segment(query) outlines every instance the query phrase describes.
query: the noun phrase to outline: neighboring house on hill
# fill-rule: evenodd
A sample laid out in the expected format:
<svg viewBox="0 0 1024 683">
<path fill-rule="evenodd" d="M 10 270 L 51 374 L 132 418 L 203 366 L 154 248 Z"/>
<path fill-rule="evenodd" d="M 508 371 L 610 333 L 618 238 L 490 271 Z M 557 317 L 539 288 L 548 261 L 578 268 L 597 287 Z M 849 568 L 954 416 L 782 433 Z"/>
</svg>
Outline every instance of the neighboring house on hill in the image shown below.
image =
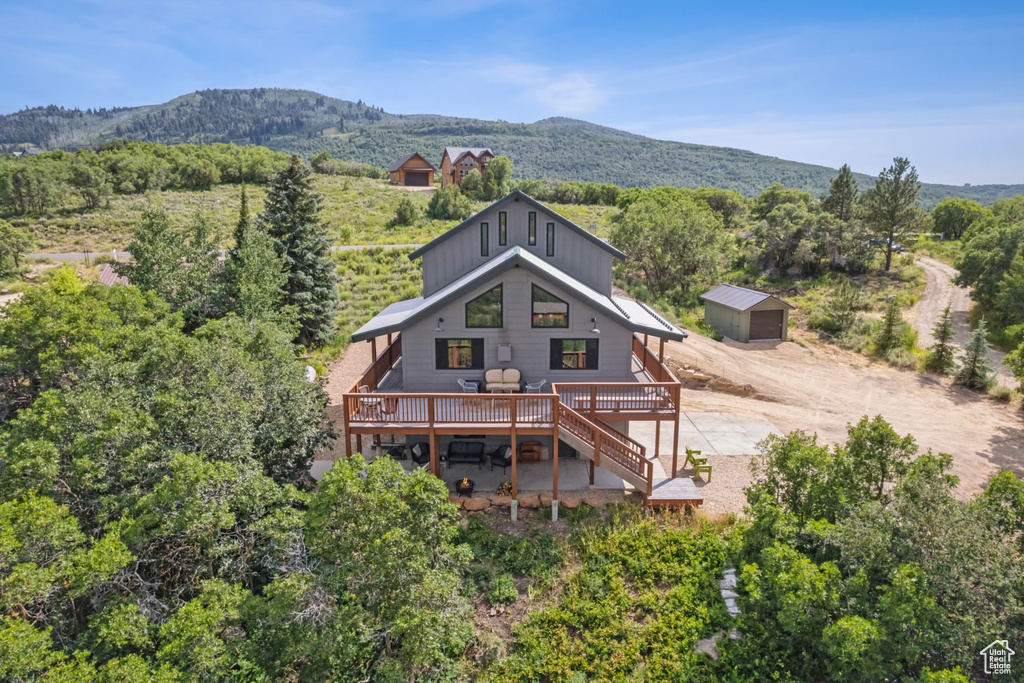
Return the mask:
<svg viewBox="0 0 1024 683">
<path fill-rule="evenodd" d="M 390 182 L 400 185 L 411 186 L 433 186 L 436 169 L 421 155 L 416 151 L 399 160 L 389 168 L 389 176 Z"/>
<path fill-rule="evenodd" d="M 446 147 L 442 156 L 441 169 L 442 186 L 455 185 L 461 184 L 463 178 L 472 170 L 477 168 L 482 174 L 488 162 L 495 157 L 490 148 Z"/>
<path fill-rule="evenodd" d="M 677 456 L 680 384 L 664 363 L 664 340 L 682 340 L 686 335 L 643 304 L 612 295 L 612 264 L 624 254 L 518 190 L 506 196 L 409 255 L 423 260 L 423 296 L 390 305 L 351 336 L 353 341 L 370 341 L 375 361 L 344 397 L 345 435 L 356 435 L 359 451 L 362 435 L 404 434 L 408 443 L 422 442 L 422 462 L 440 477 L 442 449 L 465 439 L 476 440 L 511 468 L 513 499 L 517 492 L 517 461 L 540 452 L 551 454 L 553 499 L 557 500 L 559 452 L 587 460 L 592 485 L 595 465 L 604 468 L 646 495 L 650 505 L 698 505 L 702 498 L 690 479 L 654 478 L 653 454 L 627 435 L 631 421 L 671 422 L 675 427 L 672 449 Z M 378 355 L 377 339 L 386 335 L 387 347 Z M 660 340 L 658 353 L 648 346 L 651 336 Z M 655 429 L 655 451 L 660 448 L 660 429 Z M 463 442 L 454 452 L 465 458 Z M 352 456 L 351 439 L 346 438 L 347 453 Z"/>
</svg>

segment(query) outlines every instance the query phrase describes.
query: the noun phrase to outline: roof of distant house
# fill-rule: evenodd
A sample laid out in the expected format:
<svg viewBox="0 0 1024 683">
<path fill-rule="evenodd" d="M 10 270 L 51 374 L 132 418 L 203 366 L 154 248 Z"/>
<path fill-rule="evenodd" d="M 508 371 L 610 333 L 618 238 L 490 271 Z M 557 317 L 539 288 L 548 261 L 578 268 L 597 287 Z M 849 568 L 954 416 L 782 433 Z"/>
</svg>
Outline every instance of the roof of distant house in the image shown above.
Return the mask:
<svg viewBox="0 0 1024 683">
<path fill-rule="evenodd" d="M 500 274 L 516 266 L 520 266 L 585 300 L 588 304 L 630 330 L 678 341 L 688 336 L 643 304 L 627 299 L 604 295 L 519 246 L 514 246 L 427 297 L 419 297 L 391 304 L 352 335 L 352 341 L 360 341 L 395 332 L 422 318 L 483 280 Z"/>
<path fill-rule="evenodd" d="M 493 152 L 488 148 L 455 147 L 445 147 L 445 151 L 448 155 L 452 162 L 456 161 L 462 156 L 467 153 L 471 154 L 475 157 L 479 157 L 482 153 L 487 153 L 494 156 Z"/>
<path fill-rule="evenodd" d="M 796 307 L 770 294 L 729 284 L 722 284 L 699 296 L 704 300 L 716 303 L 738 311 L 745 311 L 769 298 L 773 298 L 790 308 Z"/>
<path fill-rule="evenodd" d="M 400 159 L 389 168 L 389 172 L 398 171 L 407 162 L 414 157 L 418 157 L 430 166 L 431 170 L 437 170 L 433 165 L 417 152 L 413 152 Z"/>
<path fill-rule="evenodd" d="M 109 286 L 116 285 L 128 285 L 129 281 L 126 277 L 118 275 L 116 271 L 113 269 L 112 265 L 108 263 L 101 272 L 98 281 L 101 284 Z"/>
</svg>

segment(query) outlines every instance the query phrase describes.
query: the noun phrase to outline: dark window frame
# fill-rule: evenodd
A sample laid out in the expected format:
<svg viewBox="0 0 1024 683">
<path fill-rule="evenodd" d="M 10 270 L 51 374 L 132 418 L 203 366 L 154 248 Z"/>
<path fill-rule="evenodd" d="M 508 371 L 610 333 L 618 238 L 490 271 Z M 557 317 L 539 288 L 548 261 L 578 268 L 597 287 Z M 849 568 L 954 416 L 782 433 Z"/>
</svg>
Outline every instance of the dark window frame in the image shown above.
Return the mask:
<svg viewBox="0 0 1024 683">
<path fill-rule="evenodd" d="M 503 322 L 503 282 L 489 289 L 481 294 L 466 302 L 464 307 L 465 325 L 466 329 L 499 329 L 504 327 Z M 494 292 L 497 289 L 500 302 L 499 311 L 499 325 L 476 325 L 470 324 L 470 319 L 469 306 L 480 299 Z"/>
<path fill-rule="evenodd" d="M 549 257 L 554 257 L 555 253 L 555 223 L 551 222 L 546 224 L 546 255 Z"/>
<path fill-rule="evenodd" d="M 556 330 L 567 329 L 569 326 L 569 314 L 570 304 L 547 290 L 531 282 L 531 327 L 535 329 L 551 329 Z M 538 290 L 562 303 L 566 304 L 566 311 L 564 321 L 565 325 L 538 325 L 536 322 L 536 317 L 538 314 L 534 311 L 533 306 L 536 302 L 534 290 Z"/>
<path fill-rule="evenodd" d="M 486 222 L 481 222 L 480 225 L 481 257 L 489 257 L 489 224 Z"/>
<path fill-rule="evenodd" d="M 435 338 L 435 370 L 455 370 L 459 371 L 480 370 L 484 369 L 484 339 L 467 337 L 447 337 L 443 338 Z M 470 358 L 468 366 L 453 366 L 449 364 L 451 342 L 469 342 Z"/>
<path fill-rule="evenodd" d="M 507 212 L 501 210 L 498 214 L 498 246 L 507 246 Z"/>
<path fill-rule="evenodd" d="M 560 370 L 572 371 L 589 370 L 599 370 L 599 341 L 596 337 L 586 338 L 563 338 L 551 338 L 549 344 L 549 369 L 553 371 Z M 585 360 L 585 367 L 566 367 L 562 364 L 566 353 L 582 353 Z M 584 342 L 584 352 L 572 351 L 566 352 L 564 348 L 564 342 Z"/>
<path fill-rule="evenodd" d="M 528 213 L 528 246 L 536 246 L 537 240 L 536 228 L 537 224 L 536 216 L 536 212 L 532 211 Z"/>
</svg>

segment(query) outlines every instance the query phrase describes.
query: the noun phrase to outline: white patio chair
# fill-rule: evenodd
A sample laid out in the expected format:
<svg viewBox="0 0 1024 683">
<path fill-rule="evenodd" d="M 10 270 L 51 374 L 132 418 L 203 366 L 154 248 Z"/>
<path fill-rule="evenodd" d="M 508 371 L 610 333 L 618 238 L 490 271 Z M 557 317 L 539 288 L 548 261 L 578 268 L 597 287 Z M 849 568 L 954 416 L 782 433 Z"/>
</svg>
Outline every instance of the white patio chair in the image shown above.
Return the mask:
<svg viewBox="0 0 1024 683">
<path fill-rule="evenodd" d="M 542 379 L 536 382 L 528 383 L 526 386 L 526 394 L 537 394 L 541 393 L 542 386 L 546 383 L 546 379 Z"/>
<path fill-rule="evenodd" d="M 381 398 L 361 398 L 360 400 L 362 409 L 366 411 L 366 416 L 371 416 L 380 412 L 382 400 Z M 373 394 L 367 385 L 360 385 L 357 390 L 359 394 Z"/>
<path fill-rule="evenodd" d="M 479 382 L 468 381 L 460 378 L 458 380 L 459 385 L 463 388 L 463 393 L 478 393 Z"/>
</svg>

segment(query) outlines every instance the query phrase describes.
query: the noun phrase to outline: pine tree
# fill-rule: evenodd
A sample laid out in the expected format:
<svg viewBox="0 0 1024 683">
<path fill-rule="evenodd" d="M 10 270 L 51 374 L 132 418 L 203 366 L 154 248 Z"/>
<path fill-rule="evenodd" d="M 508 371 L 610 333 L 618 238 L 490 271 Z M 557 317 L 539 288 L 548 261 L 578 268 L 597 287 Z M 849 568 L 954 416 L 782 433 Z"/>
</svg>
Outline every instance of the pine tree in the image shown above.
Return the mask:
<svg viewBox="0 0 1024 683">
<path fill-rule="evenodd" d="M 267 195 L 261 221 L 274 241 L 277 254 L 282 258 L 287 277 L 285 288 L 285 304 L 294 306 L 298 315 L 299 332 L 295 342 L 304 345 L 322 345 L 330 339 L 334 331 L 334 318 L 339 302 L 335 264 L 330 255 L 330 249 L 325 230 L 319 219 L 319 196 L 314 190 L 309 172 L 297 156 L 292 156 L 290 164 L 273 179 Z"/>
<path fill-rule="evenodd" d="M 994 374 L 991 362 L 988 357 L 989 347 L 987 340 L 987 324 L 983 318 L 972 334 L 971 339 L 960 359 L 960 368 L 955 375 L 954 382 L 957 384 L 980 390 L 986 390 L 991 387 L 994 382 Z"/>
<path fill-rule="evenodd" d="M 230 252 L 224 275 L 226 300 L 223 308 L 247 321 L 262 320 L 272 321 L 286 327 L 295 325 L 295 310 L 293 306 L 281 306 L 288 277 L 284 269 L 283 259 L 277 254 L 274 241 L 266 232 L 260 223 L 251 221 L 249 217 L 246 190 L 242 185 L 239 219 L 234 230 L 235 247 Z"/>
<path fill-rule="evenodd" d="M 848 164 L 844 164 L 839 170 L 838 176 L 830 180 L 829 192 L 823 199 L 821 203 L 822 208 L 830 213 L 841 221 L 849 221 L 853 216 L 853 211 L 858 195 L 858 185 Z"/>
<path fill-rule="evenodd" d="M 238 250 L 241 246 L 249 229 L 251 221 L 250 222 L 246 187 L 244 182 L 241 187 L 240 205 L 239 218 L 234 230 L 233 235 L 235 243 L 235 250 Z"/>
<path fill-rule="evenodd" d="M 951 372 L 955 366 L 954 349 L 951 343 L 954 336 L 954 329 L 951 314 L 951 304 L 947 304 L 945 310 L 933 329 L 934 343 L 929 350 L 929 354 L 925 366 L 927 370 L 945 374 Z"/>
<path fill-rule="evenodd" d="M 900 330 L 900 324 L 902 320 L 901 312 L 897 300 L 893 299 L 886 309 L 885 315 L 878 336 L 876 343 L 876 348 L 879 356 L 884 356 L 893 348 L 899 344 Z"/>
</svg>

